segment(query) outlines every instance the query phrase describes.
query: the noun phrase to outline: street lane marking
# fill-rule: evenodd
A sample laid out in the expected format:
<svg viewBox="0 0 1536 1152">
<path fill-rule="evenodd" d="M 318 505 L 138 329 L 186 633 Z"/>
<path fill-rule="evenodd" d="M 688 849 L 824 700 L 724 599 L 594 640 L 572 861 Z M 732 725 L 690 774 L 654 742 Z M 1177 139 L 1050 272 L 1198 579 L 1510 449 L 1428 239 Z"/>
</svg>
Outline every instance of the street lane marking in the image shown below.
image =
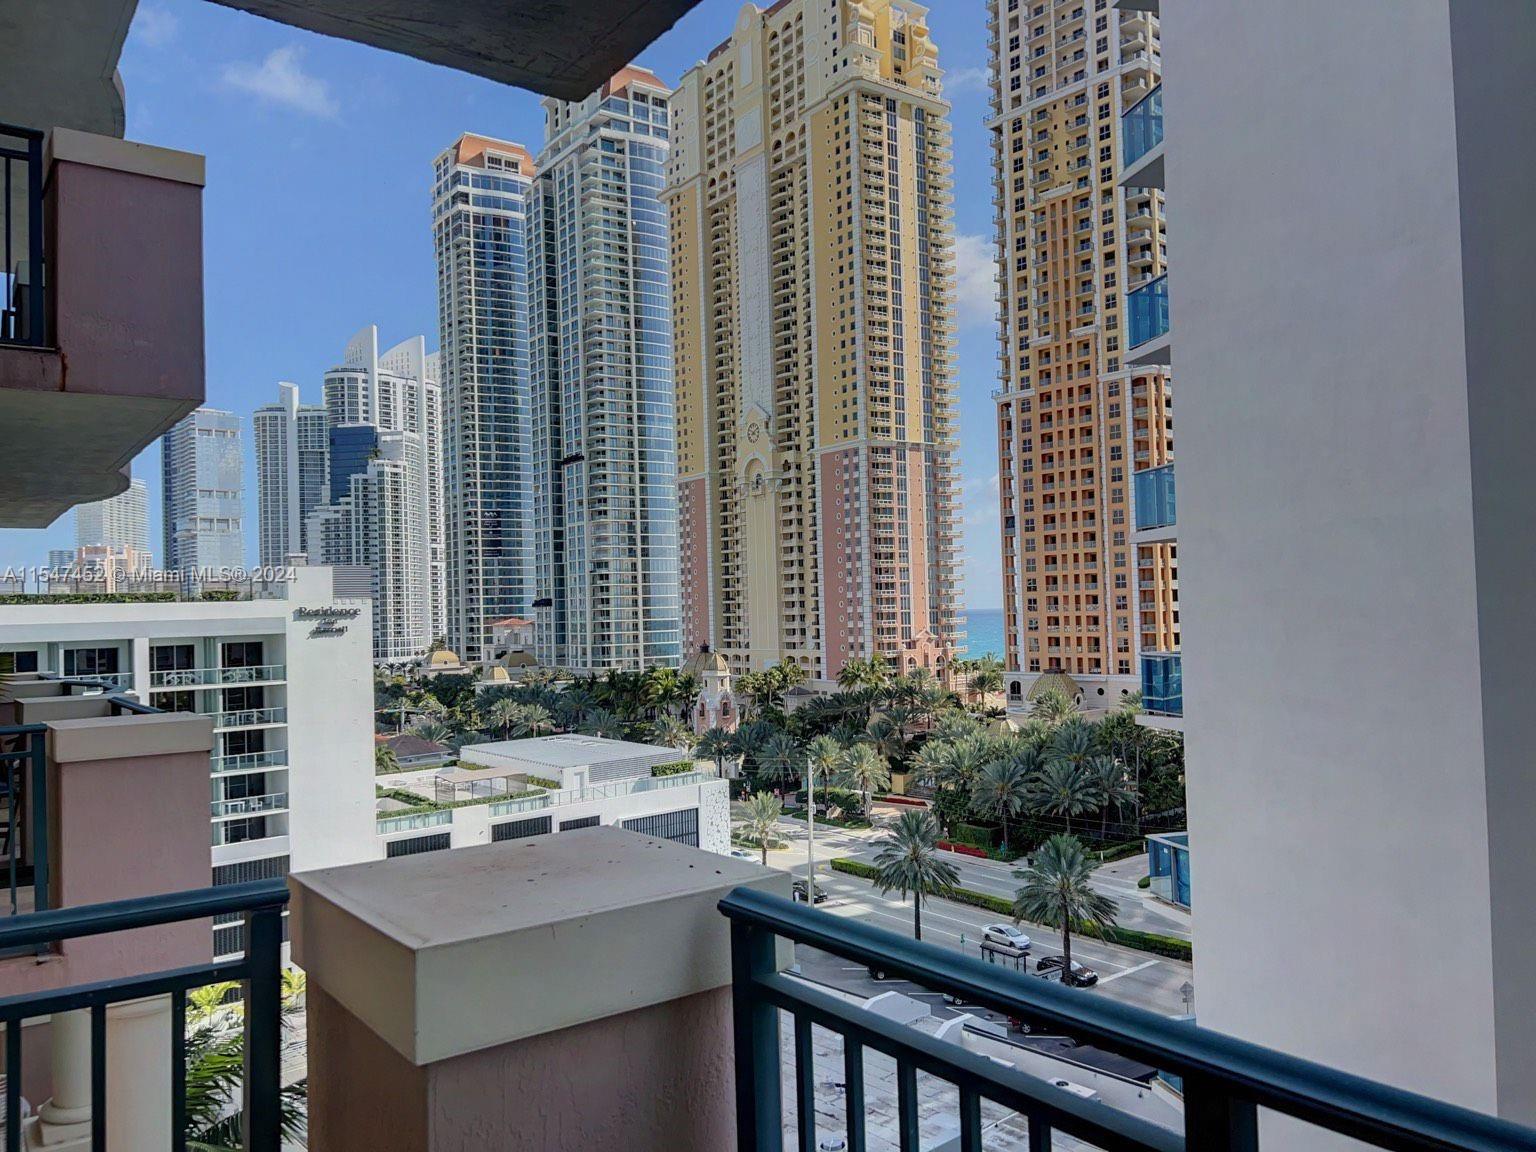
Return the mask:
<svg viewBox="0 0 1536 1152">
<path fill-rule="evenodd" d="M 1099 984 L 1108 983 L 1121 978 L 1157 965 L 1160 961 L 1153 959 L 1106 977 L 1101 977 Z"/>
</svg>

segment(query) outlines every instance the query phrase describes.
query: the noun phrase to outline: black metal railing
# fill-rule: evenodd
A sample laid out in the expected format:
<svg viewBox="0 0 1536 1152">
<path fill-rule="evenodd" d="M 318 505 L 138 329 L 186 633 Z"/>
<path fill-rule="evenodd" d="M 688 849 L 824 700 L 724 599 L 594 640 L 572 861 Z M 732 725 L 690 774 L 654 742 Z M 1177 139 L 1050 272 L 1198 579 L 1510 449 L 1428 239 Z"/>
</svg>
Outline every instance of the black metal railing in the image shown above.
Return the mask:
<svg viewBox="0 0 1536 1152">
<path fill-rule="evenodd" d="M 46 724 L 0 727 L 0 780 L 6 812 L 3 830 L 5 838 L 5 863 L 11 915 L 18 914 L 20 893 L 29 875 L 33 893 L 33 911 L 47 910 L 49 903 L 49 822 L 46 801 L 47 791 Z"/>
<path fill-rule="evenodd" d="M 113 1072 L 107 1061 L 107 1010 L 110 1005 L 168 995 L 171 1009 L 171 1095 L 173 1152 L 187 1149 L 187 997 L 190 990 L 227 982 L 240 982 L 244 1007 L 243 1148 L 248 1152 L 279 1152 L 281 1135 L 282 914 L 289 895 L 284 881 L 269 880 L 31 914 L 0 921 L 0 948 L 49 948 L 68 940 L 240 913 L 245 919 L 246 951 L 241 959 L 208 963 L 40 993 L 0 998 L 0 1019 L 5 1033 L 5 1152 L 22 1152 L 23 1022 L 58 1013 L 90 1011 L 91 1150 L 97 1152 L 108 1150 L 107 1083 Z"/>
<path fill-rule="evenodd" d="M 1064 1133 L 1111 1152 L 1254 1152 L 1259 1146 L 1258 1109 L 1266 1109 L 1392 1152 L 1529 1152 L 1536 1149 L 1536 1131 L 1361 1078 L 1097 996 L 1018 973 L 751 889 L 740 888 L 721 901 L 720 910 L 731 920 L 738 1152 L 778 1152 L 783 1148 L 780 1052 L 780 1011 L 793 1017 L 799 1149 L 817 1149 L 812 1026 L 842 1036 L 848 1152 L 865 1152 L 864 1052 L 870 1048 L 895 1060 L 901 1152 L 919 1148 L 917 1077 L 919 1071 L 957 1086 L 963 1152 L 982 1149 L 981 1101 L 1007 1106 L 1027 1118 L 1030 1152 L 1049 1152 L 1053 1133 Z M 1007 1015 L 1145 1063 L 1183 1080 L 1182 1133 L 1062 1090 L 1051 1083 L 873 1013 L 777 970 L 777 938 L 803 943 Z"/>
<path fill-rule="evenodd" d="M 0 343 L 44 347 L 47 341 L 44 272 L 43 189 L 43 148 L 45 132 L 0 123 L 0 260 Z"/>
</svg>

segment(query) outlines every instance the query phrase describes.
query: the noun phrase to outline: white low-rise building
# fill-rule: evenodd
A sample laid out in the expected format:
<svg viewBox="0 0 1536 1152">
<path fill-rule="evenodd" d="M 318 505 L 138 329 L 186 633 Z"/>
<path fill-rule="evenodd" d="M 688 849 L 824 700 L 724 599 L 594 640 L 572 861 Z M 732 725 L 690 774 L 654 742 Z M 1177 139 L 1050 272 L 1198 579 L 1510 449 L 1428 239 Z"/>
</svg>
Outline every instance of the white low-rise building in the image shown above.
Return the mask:
<svg viewBox="0 0 1536 1152">
<path fill-rule="evenodd" d="M 162 710 L 212 714 L 216 742 L 210 762 L 210 828 L 212 884 L 230 884 L 368 860 L 380 855 L 374 826 L 371 614 L 369 600 L 338 596 L 331 568 L 293 568 L 291 581 L 255 589 L 249 598 L 223 601 L 48 603 L 0 605 L 0 672 L 41 673 L 98 678 Z M 218 953 L 238 950 L 238 924 L 215 927 Z"/>
<path fill-rule="evenodd" d="M 418 774 L 409 781 L 410 791 L 456 806 L 392 816 L 381 812 L 377 827 L 386 857 L 503 841 L 600 825 L 614 825 L 722 854 L 730 851 L 729 785 L 711 769 L 697 768 L 686 753 L 667 747 L 573 734 L 465 746 L 460 753 L 460 767 L 432 775 Z"/>
</svg>

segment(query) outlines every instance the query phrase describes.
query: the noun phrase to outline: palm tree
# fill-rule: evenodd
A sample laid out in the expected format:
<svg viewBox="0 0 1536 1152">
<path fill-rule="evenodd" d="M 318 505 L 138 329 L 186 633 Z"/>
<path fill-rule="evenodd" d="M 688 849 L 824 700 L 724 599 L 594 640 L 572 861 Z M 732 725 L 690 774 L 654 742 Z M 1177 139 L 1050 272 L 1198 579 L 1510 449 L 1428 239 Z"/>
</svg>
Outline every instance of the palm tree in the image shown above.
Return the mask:
<svg viewBox="0 0 1536 1152">
<path fill-rule="evenodd" d="M 1072 816 L 1094 810 L 1097 805 L 1098 791 L 1092 778 L 1084 766 L 1067 759 L 1054 759 L 1047 762 L 1030 783 L 1030 802 L 1042 812 L 1065 818 L 1066 833 L 1070 836 Z"/>
<path fill-rule="evenodd" d="M 665 716 L 654 725 L 656 738 L 663 745 L 683 751 L 691 751 L 695 742 L 694 734 L 686 724 L 672 716 Z"/>
<path fill-rule="evenodd" d="M 544 706 L 536 703 L 521 705 L 521 712 L 516 726 L 522 735 L 537 736 L 552 731 L 554 726 L 551 714 Z"/>
<path fill-rule="evenodd" d="M 844 781 L 861 793 L 865 818 L 869 815 L 872 791 L 890 788 L 891 778 L 887 761 L 869 744 L 857 744 L 845 750 L 839 760 L 838 771 Z"/>
<path fill-rule="evenodd" d="M 746 816 L 744 834 L 746 839 L 757 844 L 761 851 L 762 864 L 766 867 L 769 844 L 773 839 L 782 810 L 782 803 L 778 797 L 769 792 L 757 792 L 746 801 Z"/>
<path fill-rule="evenodd" d="M 1076 708 L 1073 702 L 1063 693 L 1055 689 L 1047 689 L 1036 697 L 1031 708 L 1031 716 L 1040 720 L 1053 727 L 1076 714 Z"/>
<path fill-rule="evenodd" d="M 434 719 L 427 719 L 418 722 L 413 731 L 418 737 L 429 742 L 439 744 L 445 744 L 453 739 L 453 731 L 447 724 L 440 720 Z"/>
<path fill-rule="evenodd" d="M 756 757 L 760 773 L 780 788 L 800 779 L 803 773 L 805 761 L 805 751 L 799 742 L 789 732 L 781 730 L 773 733 L 762 746 Z"/>
<path fill-rule="evenodd" d="M 815 858 L 814 851 L 816 808 L 815 791 L 818 779 L 825 782 L 838 763 L 842 753 L 842 746 L 830 736 L 823 735 L 814 738 L 806 747 L 804 755 L 807 804 L 807 906 L 815 907 Z"/>
<path fill-rule="evenodd" d="M 577 731 L 583 734 L 611 738 L 622 738 L 625 728 L 625 721 L 621 716 L 604 708 L 595 707 L 586 710 L 580 715 L 575 726 Z"/>
<path fill-rule="evenodd" d="M 866 728 L 868 738 L 878 752 L 889 761 L 897 761 L 904 760 L 908 749 L 908 743 L 900 724 L 900 717 L 894 718 L 891 713 L 882 713 L 872 718 Z"/>
<path fill-rule="evenodd" d="M 942 857 L 937 847 L 940 831 L 938 822 L 928 811 L 908 810 L 902 812 L 892 830 L 878 842 L 881 846 L 873 862 L 877 870 L 875 882 L 882 895 L 893 890 L 899 891 L 904 900 L 909 893 L 913 896 L 914 938 L 921 941 L 921 907 L 927 896 L 952 893 L 960 877 L 955 865 Z"/>
<path fill-rule="evenodd" d="M 523 706 L 509 696 L 504 696 L 495 700 L 487 710 L 486 719 L 490 726 L 500 730 L 504 739 L 510 737 L 511 731 L 521 718 Z"/>
<path fill-rule="evenodd" d="M 239 1108 L 244 1075 L 244 1004 L 230 1001 L 239 984 L 224 982 L 188 991 L 186 1021 L 186 1077 L 185 1122 L 190 1147 L 209 1152 L 225 1152 L 241 1148 L 243 1119 Z M 281 1089 L 280 1122 L 284 1144 L 303 1144 L 307 1128 L 307 1089 L 304 1080 Z M 303 1003 L 305 975 L 295 970 L 284 970 L 281 998 L 283 1046 L 290 1050 L 302 1033 L 295 1018 Z"/>
<path fill-rule="evenodd" d="M 1068 984 L 1071 970 L 1071 934 L 1074 928 L 1085 928 L 1101 938 L 1114 927 L 1117 908 L 1114 901 L 1091 887 L 1092 865 L 1080 842 L 1070 835 L 1057 834 L 1047 839 L 1032 855 L 1026 867 L 1014 870 L 1014 876 L 1023 882 L 1017 891 L 1013 905 L 1014 922 L 1025 920 L 1060 929 L 1063 942 L 1063 983 Z"/>
<path fill-rule="evenodd" d="M 735 753 L 733 736 L 723 728 L 713 727 L 702 733 L 694 750 L 699 756 L 714 760 L 721 778 L 725 776 L 725 761 Z"/>
<path fill-rule="evenodd" d="M 1117 818 L 1122 814 L 1123 805 L 1129 802 L 1134 795 L 1134 789 L 1128 777 L 1125 765 L 1112 756 L 1096 755 L 1088 759 L 1084 766 L 1097 792 L 1101 808 L 1100 842 L 1106 841 L 1108 816 L 1110 806 L 1115 807 Z"/>
<path fill-rule="evenodd" d="M 375 750 L 375 766 L 376 774 L 385 774 L 399 772 L 401 767 L 397 754 L 387 744 L 379 744 Z"/>
<path fill-rule="evenodd" d="M 985 665 L 975 669 L 968 678 L 967 687 L 976 700 L 984 701 L 988 694 L 1001 692 L 1003 688 L 1003 676 L 995 661 L 985 662 L 977 662 Z"/>
<path fill-rule="evenodd" d="M 976 809 L 998 818 L 1002 828 L 1002 848 L 1005 854 L 1008 846 L 1008 818 L 1023 809 L 1029 794 L 1029 784 L 1035 765 L 1033 754 L 1027 747 L 1018 755 L 1009 756 L 986 763 L 975 780 L 971 792 L 972 802 Z"/>
</svg>

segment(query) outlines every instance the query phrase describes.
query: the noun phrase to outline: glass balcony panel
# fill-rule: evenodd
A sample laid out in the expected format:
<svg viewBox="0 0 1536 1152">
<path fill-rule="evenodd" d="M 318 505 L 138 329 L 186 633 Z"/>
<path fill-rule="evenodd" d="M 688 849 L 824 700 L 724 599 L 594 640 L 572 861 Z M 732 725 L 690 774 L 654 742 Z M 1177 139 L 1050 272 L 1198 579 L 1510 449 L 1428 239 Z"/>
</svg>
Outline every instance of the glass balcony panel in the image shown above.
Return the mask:
<svg viewBox="0 0 1536 1152">
<path fill-rule="evenodd" d="M 1163 143 L 1163 114 L 1161 86 L 1159 85 L 1122 115 L 1123 164 L 1127 167 L 1133 165 L 1154 148 Z"/>
<path fill-rule="evenodd" d="M 1176 525 L 1176 497 L 1174 467 L 1170 464 L 1136 472 L 1134 477 L 1136 529 L 1142 531 Z"/>
<path fill-rule="evenodd" d="M 1128 315 L 1130 346 L 1134 348 L 1166 334 L 1169 330 L 1169 306 L 1166 273 L 1129 294 L 1126 299 Z"/>
</svg>

